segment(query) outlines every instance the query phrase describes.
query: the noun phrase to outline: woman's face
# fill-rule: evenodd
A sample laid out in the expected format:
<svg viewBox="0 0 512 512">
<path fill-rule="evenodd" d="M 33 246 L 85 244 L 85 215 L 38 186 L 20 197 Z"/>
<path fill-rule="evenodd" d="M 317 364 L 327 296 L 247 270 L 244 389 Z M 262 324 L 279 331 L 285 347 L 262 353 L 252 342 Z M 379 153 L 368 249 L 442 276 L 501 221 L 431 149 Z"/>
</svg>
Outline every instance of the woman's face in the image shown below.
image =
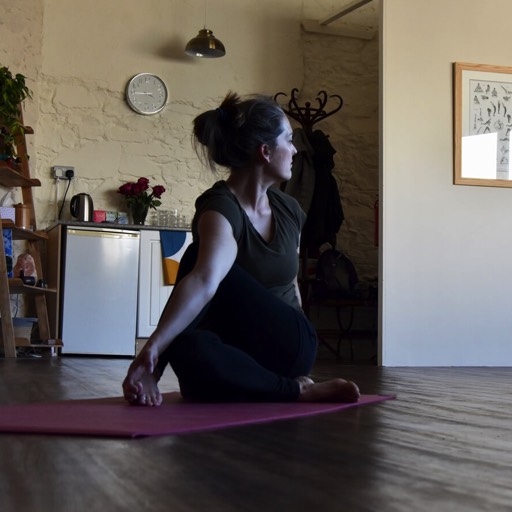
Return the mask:
<svg viewBox="0 0 512 512">
<path fill-rule="evenodd" d="M 275 146 L 270 149 L 270 156 L 269 163 L 272 175 L 278 182 L 287 181 L 291 178 L 291 171 L 293 156 L 298 152 L 292 142 L 293 136 L 293 132 L 290 124 L 287 118 L 284 116 L 282 123 L 282 131 L 275 141 Z"/>
</svg>

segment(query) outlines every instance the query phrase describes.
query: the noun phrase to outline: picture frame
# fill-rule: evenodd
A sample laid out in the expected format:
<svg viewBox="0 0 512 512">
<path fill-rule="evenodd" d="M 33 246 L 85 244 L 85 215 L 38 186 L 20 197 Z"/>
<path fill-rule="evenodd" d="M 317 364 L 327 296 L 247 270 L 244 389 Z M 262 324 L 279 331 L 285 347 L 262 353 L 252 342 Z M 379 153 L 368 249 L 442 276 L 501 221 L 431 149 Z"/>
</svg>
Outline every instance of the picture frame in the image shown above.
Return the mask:
<svg viewBox="0 0 512 512">
<path fill-rule="evenodd" d="M 510 157 L 512 130 L 512 67 L 455 62 L 453 66 L 454 76 L 454 184 L 499 187 L 512 187 L 512 157 Z"/>
</svg>

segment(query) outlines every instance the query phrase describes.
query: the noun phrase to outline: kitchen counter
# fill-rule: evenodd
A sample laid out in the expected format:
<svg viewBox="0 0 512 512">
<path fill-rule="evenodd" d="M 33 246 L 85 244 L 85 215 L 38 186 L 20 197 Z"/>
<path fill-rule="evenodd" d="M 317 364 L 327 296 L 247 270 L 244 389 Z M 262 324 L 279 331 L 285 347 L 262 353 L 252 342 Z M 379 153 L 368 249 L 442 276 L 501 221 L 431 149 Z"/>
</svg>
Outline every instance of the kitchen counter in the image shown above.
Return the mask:
<svg viewBox="0 0 512 512">
<path fill-rule="evenodd" d="M 46 229 L 48 231 L 59 225 L 75 227 L 85 227 L 101 229 L 101 228 L 114 229 L 140 230 L 163 231 L 190 231 L 191 227 L 174 227 L 166 226 L 144 225 L 123 224 L 107 222 L 95 223 L 97 222 L 75 221 L 57 221 Z"/>
</svg>

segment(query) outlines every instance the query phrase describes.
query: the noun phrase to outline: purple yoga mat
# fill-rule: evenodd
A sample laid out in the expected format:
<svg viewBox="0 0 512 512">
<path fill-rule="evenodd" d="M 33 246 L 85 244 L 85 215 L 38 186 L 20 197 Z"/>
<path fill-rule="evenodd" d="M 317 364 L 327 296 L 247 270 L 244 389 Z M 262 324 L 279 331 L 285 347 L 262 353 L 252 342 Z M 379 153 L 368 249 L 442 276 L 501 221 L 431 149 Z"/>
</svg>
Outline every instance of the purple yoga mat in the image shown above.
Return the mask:
<svg viewBox="0 0 512 512">
<path fill-rule="evenodd" d="M 188 433 L 301 417 L 330 412 L 383 401 L 395 397 L 386 395 L 362 395 L 359 402 L 350 404 L 293 402 L 289 403 L 193 403 L 184 401 L 178 392 L 164 394 L 164 403 L 158 407 L 130 406 L 121 397 L 97 399 L 9 405 L 0 405 L 0 432 L 9 433 L 51 434 L 93 436 L 126 437 L 152 436 Z"/>
</svg>

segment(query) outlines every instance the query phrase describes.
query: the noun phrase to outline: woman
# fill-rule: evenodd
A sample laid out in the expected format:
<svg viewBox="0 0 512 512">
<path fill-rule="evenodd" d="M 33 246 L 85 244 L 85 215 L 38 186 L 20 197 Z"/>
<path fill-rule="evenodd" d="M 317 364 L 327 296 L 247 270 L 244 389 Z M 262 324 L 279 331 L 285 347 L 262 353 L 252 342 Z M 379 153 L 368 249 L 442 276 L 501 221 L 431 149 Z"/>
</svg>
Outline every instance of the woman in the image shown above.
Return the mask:
<svg viewBox="0 0 512 512">
<path fill-rule="evenodd" d="M 178 378 L 182 395 L 187 399 L 206 401 L 358 401 L 359 391 L 354 383 L 339 378 L 316 384 L 307 377 L 316 357 L 316 338 L 314 329 L 302 311 L 297 282 L 299 237 L 306 216 L 296 201 L 273 186 L 291 178 L 292 159 L 296 151 L 292 141 L 292 128 L 282 109 L 271 98 L 259 96 L 243 100 L 236 94 L 230 92 L 218 108 L 199 115 L 194 121 L 194 136 L 198 152 L 208 163 L 213 172 L 219 165 L 230 169 L 229 178 L 217 183 L 196 200 L 196 212 L 192 224 L 193 242 L 181 260 L 177 283 L 155 330 L 130 367 L 123 383 L 124 396 L 132 404 L 154 406 L 163 402 L 157 383 L 166 365 L 170 363 Z"/>
</svg>

